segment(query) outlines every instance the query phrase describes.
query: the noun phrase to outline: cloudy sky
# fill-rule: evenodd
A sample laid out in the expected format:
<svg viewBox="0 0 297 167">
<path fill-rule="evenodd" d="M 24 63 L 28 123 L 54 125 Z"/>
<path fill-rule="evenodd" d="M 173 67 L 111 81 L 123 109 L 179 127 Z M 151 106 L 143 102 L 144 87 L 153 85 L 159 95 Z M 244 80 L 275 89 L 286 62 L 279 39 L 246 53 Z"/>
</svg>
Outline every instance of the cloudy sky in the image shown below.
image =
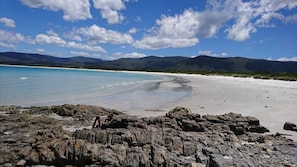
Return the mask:
<svg viewBox="0 0 297 167">
<path fill-rule="evenodd" d="M 140 57 L 153 55 L 160 56 L 184 56 L 191 57 L 199 55 L 207 55 L 219 57 L 231 57 L 236 56 L 275 60 L 297 60 L 297 0 L 190 0 L 0 0 L 0 51 L 10 51 L 47 54 L 62 57 L 85 56 L 106 59 L 115 59 L 125 57 Z"/>
</svg>

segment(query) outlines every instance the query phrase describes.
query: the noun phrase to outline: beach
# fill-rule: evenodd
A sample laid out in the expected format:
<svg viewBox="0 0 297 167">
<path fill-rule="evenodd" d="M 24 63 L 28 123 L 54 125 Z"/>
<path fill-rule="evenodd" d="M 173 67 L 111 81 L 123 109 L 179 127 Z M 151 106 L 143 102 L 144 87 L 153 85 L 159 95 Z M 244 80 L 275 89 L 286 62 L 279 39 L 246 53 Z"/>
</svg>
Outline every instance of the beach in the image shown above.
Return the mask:
<svg viewBox="0 0 297 167">
<path fill-rule="evenodd" d="M 204 115 L 210 114 L 215 115 L 219 115 L 232 112 L 241 114 L 244 116 L 252 116 L 258 118 L 263 126 L 267 127 L 274 135 L 277 132 L 290 135 L 288 137 L 297 141 L 297 133 L 283 130 L 283 126 L 285 122 L 291 122 L 297 125 L 297 81 L 268 80 L 220 76 L 209 76 L 193 74 L 164 73 L 150 72 L 140 72 L 122 71 L 115 76 L 116 81 L 118 76 L 125 80 L 119 82 L 111 83 L 105 83 L 110 80 L 103 76 L 100 81 L 97 77 L 97 71 L 60 69 L 58 70 L 49 70 L 52 80 L 48 80 L 49 76 L 44 71 L 38 75 L 40 79 L 33 79 L 37 76 L 32 76 L 28 73 L 23 73 L 26 70 L 22 69 L 22 73 L 14 76 L 16 83 L 20 84 L 19 88 L 10 84 L 4 84 L 9 91 L 1 97 L 11 96 L 7 104 L 1 98 L 3 105 L 11 104 L 25 106 L 46 106 L 68 104 L 82 104 L 100 106 L 118 110 L 130 115 L 142 117 L 159 116 L 163 116 L 170 110 L 178 106 L 189 108 L 192 112 Z M 133 73 L 145 74 L 150 80 L 142 79 L 131 82 L 134 78 Z M 27 67 L 25 69 L 30 71 L 35 69 Z M 3 88 L 1 93 L 7 90 Z M 34 98 L 35 93 L 38 98 Z M 101 71 L 104 72 L 112 72 L 110 71 Z M 101 85 L 103 83 L 108 86 Z"/>
<path fill-rule="evenodd" d="M 1 154 L 5 158 L 0 158 L 0 164 L 25 165 L 29 166 L 38 164 L 42 165 L 63 166 L 68 165 L 81 166 L 93 164 L 111 164 L 115 166 L 138 166 L 140 162 L 146 166 L 183 166 L 187 164 L 202 166 L 253 166 L 294 166 L 296 162 L 296 143 L 297 139 L 296 132 L 283 130 L 284 123 L 288 121 L 296 124 L 296 82 L 215 76 L 180 74 L 148 73 L 146 74 L 165 76 L 169 79 L 143 84 L 125 91 L 101 98 L 92 97 L 88 98 L 82 97 L 82 102 L 94 104 L 88 105 L 71 103 L 63 104 L 71 101 L 60 100 L 61 105 L 37 106 L 33 107 L 7 106 L 1 106 L 0 112 L 2 136 L 0 140 Z M 112 113 L 113 117 L 110 121 L 104 121 L 101 127 L 92 127 L 94 118 L 98 116 L 105 116 Z M 276 135 L 277 131 L 281 135 Z"/>
<path fill-rule="evenodd" d="M 179 100 L 162 106 L 158 111 L 151 110 L 147 110 L 141 114 L 131 110 L 130 114 L 134 115 L 149 116 L 163 115 L 168 111 L 176 106 L 181 106 L 190 108 L 192 112 L 204 115 L 209 114 L 213 114 L 218 115 L 232 112 L 241 114 L 245 116 L 252 116 L 258 118 L 261 124 L 269 129 L 271 133 L 275 134 L 277 132 L 290 135 L 288 137 L 297 141 L 297 133 L 295 132 L 283 130 L 283 126 L 285 122 L 291 122 L 296 124 L 297 116 L 297 82 L 282 81 L 276 80 L 265 80 L 249 78 L 242 78 L 219 76 L 209 76 L 185 74 L 165 74 L 168 76 L 179 77 L 188 81 L 186 84 L 192 88 L 190 94 Z M 160 84 L 160 89 L 174 89 L 182 86 L 176 83 L 165 82 Z M 161 73 L 152 73 L 154 74 L 165 75 Z"/>
</svg>

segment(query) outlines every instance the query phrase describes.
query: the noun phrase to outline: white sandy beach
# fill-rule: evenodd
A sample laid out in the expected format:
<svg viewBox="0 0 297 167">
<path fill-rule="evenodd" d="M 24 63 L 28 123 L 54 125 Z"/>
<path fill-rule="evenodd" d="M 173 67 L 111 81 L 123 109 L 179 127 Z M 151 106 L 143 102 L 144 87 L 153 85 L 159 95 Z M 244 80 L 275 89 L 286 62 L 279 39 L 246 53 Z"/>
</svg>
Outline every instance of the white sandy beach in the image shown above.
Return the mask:
<svg viewBox="0 0 297 167">
<path fill-rule="evenodd" d="M 276 80 L 264 80 L 249 78 L 241 78 L 217 76 L 190 75 L 186 74 L 166 74 L 166 75 L 180 77 L 191 81 L 187 84 L 193 88 L 190 94 L 182 99 L 165 105 L 160 108 L 160 106 L 154 107 L 152 104 L 152 109 L 157 108 L 163 110 L 160 112 L 146 111 L 141 113 L 131 110 L 127 114 L 146 116 L 164 115 L 168 111 L 176 106 L 183 106 L 191 109 L 191 111 L 202 115 L 209 114 L 223 114 L 231 112 L 239 113 L 246 116 L 253 116 L 259 119 L 261 124 L 269 129 L 274 134 L 278 132 L 291 135 L 290 138 L 297 140 L 297 132 L 283 130 L 283 126 L 286 121 L 297 124 L 297 82 L 282 81 Z M 167 89 L 179 86 L 174 83 L 165 82 L 160 84 L 160 89 Z"/>
<path fill-rule="evenodd" d="M 182 78 L 189 81 L 185 83 L 179 81 L 175 82 L 168 79 L 150 87 L 141 87 L 124 90 L 120 93 L 115 94 L 108 96 L 98 96 L 91 94 L 89 98 L 81 95 L 76 99 L 72 100 L 63 99 L 57 100 L 57 104 L 85 104 L 101 106 L 126 112 L 127 114 L 144 117 L 164 115 L 170 110 L 177 106 L 181 106 L 189 108 L 193 112 L 198 113 L 202 115 L 211 114 L 217 115 L 232 112 L 241 114 L 245 116 L 253 116 L 259 119 L 261 124 L 266 127 L 274 134 L 277 132 L 293 135 L 290 137 L 297 141 L 297 132 L 287 131 L 283 130 L 283 126 L 285 122 L 291 122 L 297 124 L 297 82 L 273 80 L 265 80 L 249 78 L 240 78 L 220 76 L 209 76 L 186 74 L 158 73 L 136 72 L 135 73 L 140 73 L 164 76 L 168 76 Z M 43 102 L 39 105 L 53 105 L 55 104 Z M 129 71 L 121 71 L 123 72 L 134 73 Z"/>
</svg>

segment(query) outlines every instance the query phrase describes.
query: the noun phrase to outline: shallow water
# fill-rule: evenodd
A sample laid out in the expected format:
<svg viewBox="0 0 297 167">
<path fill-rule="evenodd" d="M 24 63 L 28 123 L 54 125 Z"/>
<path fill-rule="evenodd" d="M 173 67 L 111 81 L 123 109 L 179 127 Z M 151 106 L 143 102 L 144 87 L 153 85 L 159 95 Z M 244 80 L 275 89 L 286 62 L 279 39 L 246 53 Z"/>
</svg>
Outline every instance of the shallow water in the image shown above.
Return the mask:
<svg viewBox="0 0 297 167">
<path fill-rule="evenodd" d="M 75 104 L 84 104 L 95 105 L 117 109 L 122 111 L 137 110 L 146 110 L 158 107 L 168 103 L 172 103 L 180 99 L 189 94 L 190 89 L 183 89 L 163 88 L 159 86 L 156 90 L 154 88 L 161 83 L 170 82 L 175 79 L 169 77 L 157 75 L 135 73 L 92 70 L 67 69 L 61 68 L 23 67 L 25 66 L 0 66 L 0 105 L 40 106 L 47 105 L 55 105 L 68 103 Z"/>
</svg>

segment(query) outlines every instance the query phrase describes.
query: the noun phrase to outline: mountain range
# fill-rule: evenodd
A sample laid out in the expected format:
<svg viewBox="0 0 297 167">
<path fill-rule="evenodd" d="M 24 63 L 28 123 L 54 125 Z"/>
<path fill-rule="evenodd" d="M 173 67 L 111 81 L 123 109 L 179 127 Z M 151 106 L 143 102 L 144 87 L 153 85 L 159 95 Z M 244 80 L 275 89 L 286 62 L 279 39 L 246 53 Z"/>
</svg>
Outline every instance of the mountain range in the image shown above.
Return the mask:
<svg viewBox="0 0 297 167">
<path fill-rule="evenodd" d="M 289 62 L 273 61 L 258 59 L 254 59 L 239 57 L 220 58 L 203 55 L 192 58 L 179 56 L 165 57 L 150 56 L 141 58 L 123 58 L 115 60 L 106 60 L 83 57 L 77 57 L 63 58 L 46 55 L 26 53 L 6 52 L 0 52 L 0 64 L 19 65 L 44 66 L 61 67 L 81 68 L 100 69 L 125 70 L 149 71 L 170 72 L 202 73 L 222 72 L 239 73 L 273 73 L 271 74 L 280 73 L 297 73 L 297 62 Z"/>
</svg>

